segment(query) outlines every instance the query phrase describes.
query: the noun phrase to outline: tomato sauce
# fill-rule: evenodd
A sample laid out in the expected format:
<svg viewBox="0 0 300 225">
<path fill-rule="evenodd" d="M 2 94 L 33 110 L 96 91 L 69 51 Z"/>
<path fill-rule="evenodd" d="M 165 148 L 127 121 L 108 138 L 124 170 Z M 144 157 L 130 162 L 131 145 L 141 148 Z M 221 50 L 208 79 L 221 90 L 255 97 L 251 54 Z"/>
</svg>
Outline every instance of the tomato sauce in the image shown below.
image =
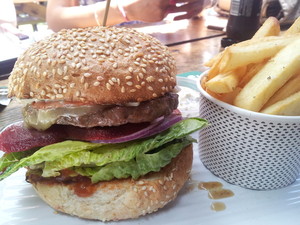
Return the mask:
<svg viewBox="0 0 300 225">
<path fill-rule="evenodd" d="M 62 184 L 67 186 L 69 189 L 73 190 L 75 194 L 79 197 L 89 197 L 93 195 L 97 190 L 97 188 L 99 184 L 93 184 L 90 179 L 90 178 L 78 175 L 73 171 L 69 169 L 65 169 L 61 171 L 61 175 L 56 177 L 46 178 L 34 173 L 26 175 L 26 181 L 30 183 L 41 182 L 42 182 L 48 185 Z"/>
</svg>

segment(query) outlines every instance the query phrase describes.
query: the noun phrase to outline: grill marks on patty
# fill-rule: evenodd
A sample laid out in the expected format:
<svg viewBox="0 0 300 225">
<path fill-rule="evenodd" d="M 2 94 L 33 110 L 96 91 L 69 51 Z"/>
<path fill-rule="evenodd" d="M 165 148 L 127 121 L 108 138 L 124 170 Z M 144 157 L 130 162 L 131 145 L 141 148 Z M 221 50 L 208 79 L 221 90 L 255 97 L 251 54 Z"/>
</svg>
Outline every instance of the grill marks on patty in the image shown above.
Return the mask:
<svg viewBox="0 0 300 225">
<path fill-rule="evenodd" d="M 36 107 L 34 103 L 27 105 L 23 111 L 24 121 L 30 126 L 42 130 L 47 128 L 54 124 L 71 125 L 81 127 L 87 127 L 87 128 L 99 126 L 117 126 L 128 123 L 135 123 L 150 122 L 159 117 L 171 114 L 178 106 L 178 95 L 174 93 L 167 93 L 167 94 L 159 98 L 139 103 L 137 106 L 119 105 L 73 105 L 69 103 L 65 104 L 57 104 L 49 103 L 49 105 L 43 105 L 43 107 Z"/>
</svg>

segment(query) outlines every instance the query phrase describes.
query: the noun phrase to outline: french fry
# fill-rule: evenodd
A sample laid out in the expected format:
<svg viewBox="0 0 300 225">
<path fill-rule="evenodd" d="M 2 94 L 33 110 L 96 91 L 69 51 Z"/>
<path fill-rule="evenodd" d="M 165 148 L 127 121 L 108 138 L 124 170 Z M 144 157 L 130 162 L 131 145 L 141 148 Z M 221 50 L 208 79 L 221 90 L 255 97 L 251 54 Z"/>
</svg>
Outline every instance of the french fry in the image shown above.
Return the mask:
<svg viewBox="0 0 300 225">
<path fill-rule="evenodd" d="M 219 66 L 219 71 L 224 72 L 230 71 L 240 67 L 248 65 L 252 63 L 258 63 L 266 59 L 273 57 L 279 51 L 286 46 L 295 40 L 299 39 L 300 35 L 292 35 L 294 36 L 282 37 L 269 37 L 251 40 L 253 44 L 247 45 L 239 45 L 231 46 L 224 55 L 220 61 Z"/>
<path fill-rule="evenodd" d="M 300 91 L 300 74 L 297 74 L 299 75 L 293 77 L 283 86 L 274 94 L 264 106 L 263 108 L 266 108 L 274 104 L 279 101 L 280 101 L 290 96 L 295 93 Z"/>
<path fill-rule="evenodd" d="M 215 58 L 217 59 L 213 60 L 215 61 L 214 63 L 208 72 L 207 77 L 208 80 L 212 79 L 214 77 L 219 74 L 219 64 L 224 54 L 225 55 L 226 53 L 228 48 L 227 48 L 222 52 L 218 54 L 221 56 Z"/>
<path fill-rule="evenodd" d="M 267 62 L 265 66 L 248 82 L 238 95 L 234 101 L 234 105 L 238 106 L 238 107 L 258 112 L 263 106 L 278 89 L 282 86 L 294 75 L 300 70 L 300 39 L 299 39 L 289 44 L 278 53 L 271 60 Z"/>
<path fill-rule="evenodd" d="M 207 76 L 205 76 L 201 81 L 201 82 L 200 84 L 203 89 L 204 90 L 210 95 L 215 98 L 220 100 L 220 94 L 217 94 L 211 91 L 206 88 Z"/>
<path fill-rule="evenodd" d="M 220 53 L 216 55 L 207 62 L 204 63 L 204 66 L 208 67 L 212 67 L 215 63 L 216 65 L 216 62 L 219 62 L 222 57 L 224 53 L 224 51 L 220 52 Z"/>
<path fill-rule="evenodd" d="M 267 60 L 263 60 L 265 61 L 259 63 L 253 64 L 248 65 L 247 67 L 247 71 L 243 77 L 241 79 L 238 86 L 242 88 L 248 83 L 257 72 L 261 70 L 264 65 L 265 65 Z"/>
<path fill-rule="evenodd" d="M 286 36 L 298 33 L 300 33 L 300 17 L 298 17 L 287 31 L 286 32 L 285 31 L 283 35 Z"/>
<path fill-rule="evenodd" d="M 240 92 L 242 88 L 238 87 L 236 87 L 232 92 L 221 94 L 218 96 L 218 99 L 229 104 L 233 104 L 234 100 L 236 97 Z"/>
<path fill-rule="evenodd" d="M 272 105 L 268 107 L 261 111 L 263 113 L 275 115 L 294 116 L 300 116 L 300 91 L 298 92 L 297 92 L 283 100 L 279 101 Z"/>
<path fill-rule="evenodd" d="M 219 74 L 206 82 L 206 87 L 210 90 L 216 93 L 228 93 L 233 91 L 237 86 L 241 78 L 241 76 L 243 76 L 246 70 L 246 67 L 242 67 L 233 71 L 229 71 L 229 72 L 223 74 Z"/>
<path fill-rule="evenodd" d="M 260 37 L 274 36 L 278 36 L 280 33 L 280 24 L 276 17 L 268 17 L 261 27 L 258 30 L 254 35 L 252 38 L 253 39 L 262 38 Z"/>
</svg>

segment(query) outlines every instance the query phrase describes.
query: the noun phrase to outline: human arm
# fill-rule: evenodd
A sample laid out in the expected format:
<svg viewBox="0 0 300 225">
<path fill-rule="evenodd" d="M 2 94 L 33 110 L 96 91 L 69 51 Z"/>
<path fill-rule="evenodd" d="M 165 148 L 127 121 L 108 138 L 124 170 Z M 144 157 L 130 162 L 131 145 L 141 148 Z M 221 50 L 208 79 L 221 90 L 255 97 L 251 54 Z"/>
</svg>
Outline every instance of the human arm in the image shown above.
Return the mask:
<svg viewBox="0 0 300 225">
<path fill-rule="evenodd" d="M 47 9 L 47 13 L 46 18 L 48 25 L 53 31 L 57 31 L 63 28 L 85 27 L 92 26 L 97 26 L 98 24 L 102 24 L 102 20 L 105 12 L 106 2 L 100 2 L 96 4 L 89 5 L 83 6 L 79 6 L 78 1 L 74 0 L 48 0 Z M 108 17 L 107 21 L 107 25 L 111 25 L 123 22 L 125 21 L 125 19 L 119 10 L 116 1 L 112 0 L 111 3 Z M 98 22 L 95 16 L 95 13 L 98 17 Z"/>
<path fill-rule="evenodd" d="M 181 19 L 190 18 L 198 14 L 203 8 L 203 0 L 125 0 L 111 0 L 107 21 L 106 25 L 112 25 L 124 22 L 129 20 L 132 21 L 136 20 L 146 22 L 157 22 L 162 20 L 166 17 L 168 13 L 179 12 L 185 12 L 186 14 L 176 17 L 176 19 Z M 101 24 L 105 12 L 106 2 L 99 2 L 95 4 L 84 6 L 79 6 L 77 0 L 48 0 L 47 13 L 47 18 L 48 26 L 55 31 L 65 28 L 95 26 Z M 120 9 L 123 9 L 126 16 L 122 14 Z M 185 3 L 179 6 L 176 3 Z M 98 23 L 96 17 L 100 18 L 99 19 Z"/>
</svg>

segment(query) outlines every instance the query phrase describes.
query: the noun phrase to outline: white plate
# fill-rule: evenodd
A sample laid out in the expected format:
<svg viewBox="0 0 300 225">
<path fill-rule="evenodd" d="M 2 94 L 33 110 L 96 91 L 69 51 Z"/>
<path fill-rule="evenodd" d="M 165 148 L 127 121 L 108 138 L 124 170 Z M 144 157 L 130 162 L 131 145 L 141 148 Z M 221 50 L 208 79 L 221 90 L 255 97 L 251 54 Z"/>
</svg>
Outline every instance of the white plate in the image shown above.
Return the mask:
<svg viewBox="0 0 300 225">
<path fill-rule="evenodd" d="M 197 144 L 194 144 L 194 159 L 191 180 L 181 192 L 176 200 L 157 212 L 134 220 L 114 222 L 108 224 L 131 225 L 170 224 L 174 225 L 191 224 L 219 225 L 226 224 L 232 225 L 239 224 L 248 225 L 259 224 L 268 225 L 266 224 L 279 225 L 286 224 L 293 225 L 299 224 L 300 188 L 300 179 L 288 187 L 282 189 L 270 191 L 255 191 L 242 188 L 227 183 L 214 176 L 203 166 L 198 157 L 197 148 Z M 37 225 L 70 224 L 74 225 L 97 224 L 102 224 L 101 222 L 85 220 L 55 212 L 38 197 L 30 185 L 24 181 L 24 174 L 25 170 L 21 170 L 8 178 L 0 182 L 0 224 L 11 225 Z M 208 198 L 207 192 L 196 187 L 191 190 L 192 184 L 201 182 L 202 181 L 220 181 L 224 186 L 224 188 L 232 190 L 235 195 L 229 198 L 218 200 L 226 204 L 226 210 L 217 212 L 210 209 L 210 205 L 215 201 Z"/>
<path fill-rule="evenodd" d="M 285 224 L 294 225 L 299 224 L 300 190 L 300 179 L 290 186 L 278 190 L 268 191 L 253 191 L 229 184 L 216 177 L 205 168 L 199 159 L 198 152 L 198 146 L 194 143 L 194 160 L 191 175 L 191 180 L 180 193 L 177 199 L 169 204 L 164 208 L 155 213 L 137 219 L 110 223 L 108 224 L 129 225 L 145 225 L 162 224 L 166 225 L 170 224 L 174 225 L 191 224 L 218 225 L 254 225 L 269 225 L 281 225 Z M 105 224 L 98 221 L 93 221 L 85 220 L 58 213 L 43 202 L 37 195 L 30 185 L 24 181 L 25 173 L 25 169 L 21 170 L 0 182 L 0 225 L 37 225 L 70 224 L 75 225 L 98 224 Z M 210 207 L 215 200 L 209 199 L 206 191 L 199 189 L 193 185 L 201 182 L 208 182 L 210 181 L 220 181 L 224 186 L 224 188 L 232 190 L 235 195 L 229 198 L 218 200 L 226 204 L 226 208 L 224 211 L 214 212 Z M 197 138 L 197 132 L 192 136 Z"/>
</svg>

